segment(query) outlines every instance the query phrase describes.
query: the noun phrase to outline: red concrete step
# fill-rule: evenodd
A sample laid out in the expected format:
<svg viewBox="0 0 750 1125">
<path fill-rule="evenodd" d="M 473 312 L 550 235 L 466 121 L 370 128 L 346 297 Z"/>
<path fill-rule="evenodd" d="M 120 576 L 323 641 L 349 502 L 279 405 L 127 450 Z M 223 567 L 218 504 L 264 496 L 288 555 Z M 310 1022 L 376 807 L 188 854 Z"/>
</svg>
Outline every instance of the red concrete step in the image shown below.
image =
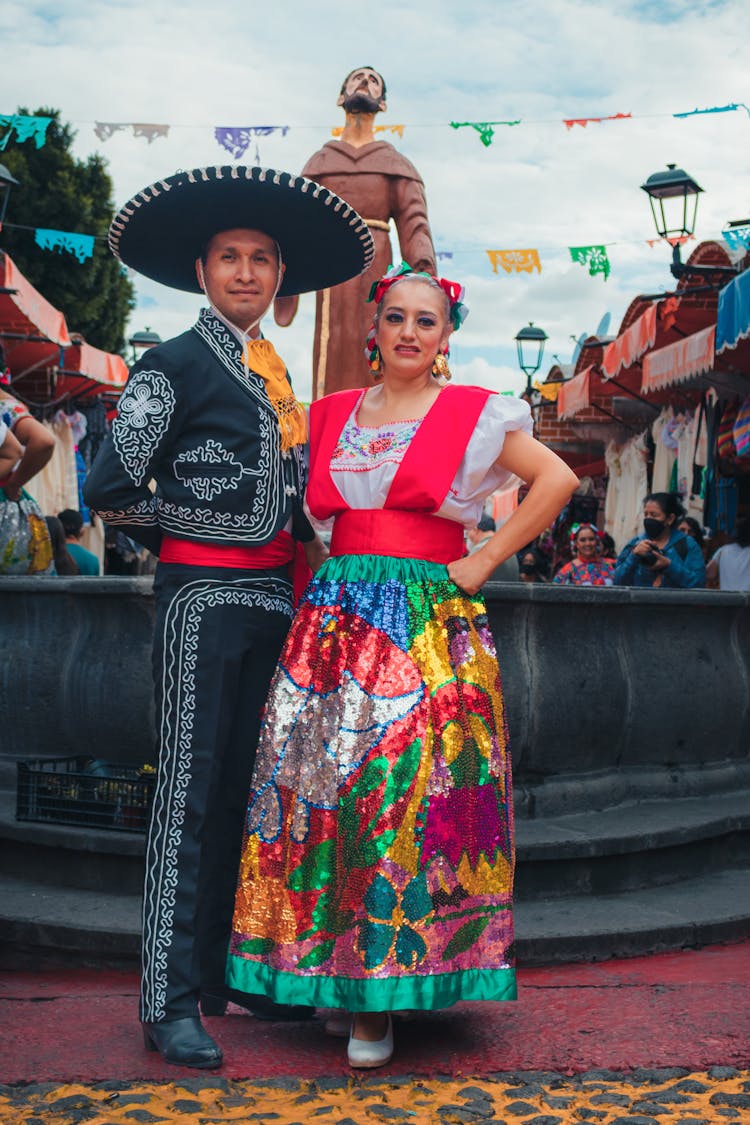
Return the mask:
<svg viewBox="0 0 750 1125">
<path fill-rule="evenodd" d="M 684 1068 L 693 1072 L 716 1066 L 747 1067 L 750 1000 L 750 942 L 593 965 L 564 965 L 519 971 L 519 999 L 516 1003 L 462 1005 L 397 1024 L 395 1058 L 378 1076 L 414 1074 L 484 1075 L 537 1071 L 576 1074 L 599 1068 L 620 1072 L 638 1068 Z M 152 1079 L 171 1083 L 196 1074 L 164 1063 L 158 1055 L 144 1051 L 137 1021 L 137 974 L 133 972 L 69 971 L 0 973 L 0 1076 L 5 1083 Z M 227 1017 L 205 1021 L 225 1051 L 224 1078 L 266 1079 L 289 1074 L 302 1078 L 348 1074 L 344 1042 L 326 1037 L 319 1021 L 297 1024 L 263 1024 L 235 1007 Z"/>
</svg>

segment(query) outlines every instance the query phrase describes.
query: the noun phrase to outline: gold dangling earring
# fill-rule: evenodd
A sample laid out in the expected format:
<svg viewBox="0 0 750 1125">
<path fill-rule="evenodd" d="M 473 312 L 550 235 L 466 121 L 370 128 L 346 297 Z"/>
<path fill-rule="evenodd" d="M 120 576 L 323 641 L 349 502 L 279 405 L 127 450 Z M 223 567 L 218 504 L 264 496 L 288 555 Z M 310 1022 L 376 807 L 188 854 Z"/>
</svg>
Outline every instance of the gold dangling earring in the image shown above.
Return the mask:
<svg viewBox="0 0 750 1125">
<path fill-rule="evenodd" d="M 451 380 L 451 373 L 446 355 L 442 353 L 438 353 L 435 358 L 432 368 L 432 374 L 438 380 L 442 380 L 447 383 Z"/>
<path fill-rule="evenodd" d="M 369 365 L 374 379 L 379 380 L 383 377 L 381 358 L 381 354 L 377 345 L 375 345 Z"/>
</svg>

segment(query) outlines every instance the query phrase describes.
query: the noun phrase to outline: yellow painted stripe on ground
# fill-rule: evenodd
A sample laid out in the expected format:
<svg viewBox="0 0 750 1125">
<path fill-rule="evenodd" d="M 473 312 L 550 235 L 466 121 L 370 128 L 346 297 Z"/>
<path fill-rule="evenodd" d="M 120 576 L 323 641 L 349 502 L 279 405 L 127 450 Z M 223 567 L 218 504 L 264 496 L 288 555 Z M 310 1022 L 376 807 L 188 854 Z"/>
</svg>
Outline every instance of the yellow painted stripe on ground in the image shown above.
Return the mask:
<svg viewBox="0 0 750 1125">
<path fill-rule="evenodd" d="M 266 1125 L 308 1125 L 313 1122 L 359 1125 L 393 1122 L 408 1125 L 464 1125 L 468 1122 L 542 1122 L 546 1125 L 579 1125 L 583 1122 L 610 1125 L 633 1117 L 660 1125 L 688 1120 L 710 1123 L 750 1121 L 750 1071 L 719 1067 L 707 1072 L 643 1072 L 615 1079 L 593 1072 L 584 1075 L 520 1074 L 499 1079 L 475 1078 L 448 1080 L 370 1075 L 309 1081 L 277 1079 L 267 1083 L 236 1081 L 205 1075 L 172 1083 L 111 1083 L 0 1087 L 0 1123 L 7 1125 L 41 1122 L 45 1125 L 125 1125 L 174 1123 L 210 1125 L 238 1122 Z"/>
</svg>

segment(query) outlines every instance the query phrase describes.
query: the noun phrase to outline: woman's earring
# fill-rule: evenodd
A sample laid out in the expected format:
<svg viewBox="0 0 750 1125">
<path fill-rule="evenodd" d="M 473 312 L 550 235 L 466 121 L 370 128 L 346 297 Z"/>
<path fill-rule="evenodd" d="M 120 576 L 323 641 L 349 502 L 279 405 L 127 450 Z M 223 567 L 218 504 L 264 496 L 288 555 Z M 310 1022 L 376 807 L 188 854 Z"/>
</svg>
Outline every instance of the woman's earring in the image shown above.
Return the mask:
<svg viewBox="0 0 750 1125">
<path fill-rule="evenodd" d="M 446 355 L 442 353 L 438 353 L 435 358 L 432 368 L 432 373 L 435 378 L 447 382 L 451 380 L 451 373 Z"/>
<path fill-rule="evenodd" d="M 382 378 L 382 372 L 381 355 L 378 347 L 376 344 L 371 354 L 371 358 L 369 364 L 374 379 Z"/>
</svg>

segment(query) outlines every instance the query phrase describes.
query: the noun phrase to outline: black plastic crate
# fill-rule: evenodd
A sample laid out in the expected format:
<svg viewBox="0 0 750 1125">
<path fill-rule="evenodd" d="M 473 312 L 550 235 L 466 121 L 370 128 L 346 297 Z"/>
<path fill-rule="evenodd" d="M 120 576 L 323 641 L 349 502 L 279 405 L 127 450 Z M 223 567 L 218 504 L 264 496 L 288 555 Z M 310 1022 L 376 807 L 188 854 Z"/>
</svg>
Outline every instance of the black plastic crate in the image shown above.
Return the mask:
<svg viewBox="0 0 750 1125">
<path fill-rule="evenodd" d="M 16 820 L 63 823 L 82 827 L 137 832 L 144 832 L 147 826 L 155 779 L 155 773 L 148 767 L 139 768 L 83 757 L 68 757 L 17 762 L 17 793 Z"/>
</svg>

